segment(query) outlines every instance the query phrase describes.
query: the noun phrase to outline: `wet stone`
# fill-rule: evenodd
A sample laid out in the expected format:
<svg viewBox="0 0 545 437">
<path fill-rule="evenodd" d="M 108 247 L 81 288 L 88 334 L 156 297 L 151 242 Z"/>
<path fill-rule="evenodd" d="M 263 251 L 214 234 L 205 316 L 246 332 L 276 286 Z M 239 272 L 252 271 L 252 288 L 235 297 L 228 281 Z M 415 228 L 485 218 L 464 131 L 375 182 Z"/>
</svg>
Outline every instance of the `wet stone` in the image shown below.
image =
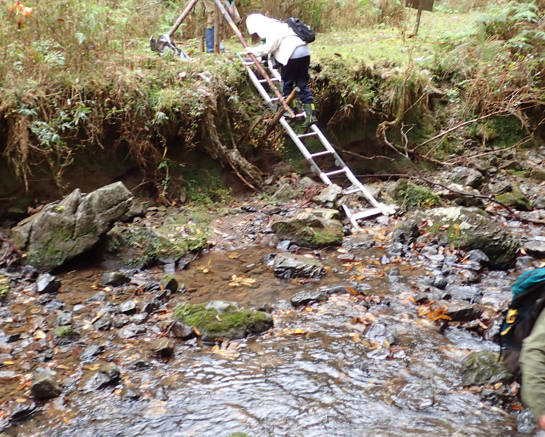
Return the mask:
<svg viewBox="0 0 545 437">
<path fill-rule="evenodd" d="M 38 368 L 33 375 L 33 380 L 30 388 L 34 398 L 39 400 L 43 399 L 47 399 L 56 397 L 60 395 L 62 391 L 61 387 L 57 384 L 56 377 L 54 373 L 50 370 L 45 368 Z"/>
<path fill-rule="evenodd" d="M 112 324 L 114 328 L 121 328 L 128 324 L 130 320 L 128 316 L 123 314 L 120 314 L 112 318 Z"/>
<path fill-rule="evenodd" d="M 385 255 L 384 254 L 381 258 L 380 262 L 383 266 L 384 265 L 390 264 L 390 259 Z"/>
<path fill-rule="evenodd" d="M 325 270 L 321 264 L 321 263 L 314 259 L 311 259 L 296 255 L 291 255 L 277 254 L 274 258 L 274 275 L 286 279 L 298 277 L 319 278 L 325 274 Z"/>
<path fill-rule="evenodd" d="M 80 355 L 79 357 L 80 361 L 85 362 L 91 362 L 97 359 L 97 357 L 105 351 L 105 350 L 104 346 L 93 344 L 84 349 L 83 351 Z"/>
<path fill-rule="evenodd" d="M 62 312 L 58 313 L 55 319 L 55 326 L 67 326 L 72 324 L 72 313 L 70 312 Z"/>
<path fill-rule="evenodd" d="M 173 340 L 163 337 L 153 342 L 150 346 L 152 353 L 160 357 L 167 358 L 173 355 L 176 344 L 177 343 Z"/>
<path fill-rule="evenodd" d="M 399 391 L 396 394 L 392 395 L 392 399 L 396 405 L 407 408 L 414 411 L 419 410 L 423 410 L 432 406 L 435 402 L 433 388 L 426 384 L 411 383 L 406 385 Z"/>
<path fill-rule="evenodd" d="M 137 303 L 133 300 L 128 300 L 121 305 L 119 309 L 119 312 L 123 313 L 128 315 L 136 313 L 138 309 L 137 307 Z"/>
<path fill-rule="evenodd" d="M 140 309 L 144 313 L 150 314 L 155 312 L 159 307 L 159 301 L 155 299 L 154 299 L 150 301 L 143 301 Z"/>
<path fill-rule="evenodd" d="M 437 255 L 438 253 L 438 248 L 435 246 L 426 246 L 421 249 L 421 254 L 424 255 Z"/>
<path fill-rule="evenodd" d="M 54 298 L 44 305 L 44 309 L 51 311 L 56 311 L 61 310 L 65 307 L 65 303 L 63 301 L 56 298 Z"/>
<path fill-rule="evenodd" d="M 21 402 L 16 400 L 16 401 L 10 403 L 11 419 L 16 421 L 24 418 L 32 414 L 36 409 L 36 404 L 30 400 L 25 400 L 27 401 Z"/>
<path fill-rule="evenodd" d="M 387 276 L 392 277 L 396 277 L 401 276 L 399 268 L 395 267 L 393 267 L 388 271 Z"/>
<path fill-rule="evenodd" d="M 102 302 L 106 301 L 106 292 L 102 290 L 94 294 L 91 298 L 87 299 L 88 304 L 89 303 L 96 302 Z"/>
<path fill-rule="evenodd" d="M 463 305 L 449 304 L 448 309 L 446 316 L 450 317 L 452 321 L 465 322 L 475 320 L 479 318 L 483 314 L 483 309 L 472 305 Z"/>
<path fill-rule="evenodd" d="M 493 385 L 500 382 L 507 384 L 513 380 L 513 376 L 505 366 L 498 358 L 498 354 L 490 351 L 481 351 L 472 353 L 464 359 L 463 379 L 465 386 L 482 385 Z"/>
<path fill-rule="evenodd" d="M 516 418 L 517 426 L 517 431 L 524 434 L 529 434 L 533 432 L 536 428 L 534 417 L 532 413 L 529 409 L 525 409 L 518 414 Z"/>
<path fill-rule="evenodd" d="M 102 277 L 102 281 L 103 285 L 116 287 L 121 286 L 129 282 L 131 280 L 121 272 L 106 272 L 108 273 L 104 273 Z"/>
<path fill-rule="evenodd" d="M 169 290 L 174 293 L 178 290 L 178 283 L 175 278 L 169 275 L 168 275 L 162 279 L 160 283 L 161 287 L 165 290 Z"/>
<path fill-rule="evenodd" d="M 452 299 L 462 300 L 466 300 L 472 302 L 480 302 L 481 298 L 481 291 L 477 287 L 473 286 L 450 286 L 446 290 Z"/>
<path fill-rule="evenodd" d="M 490 259 L 489 258 L 483 251 L 479 249 L 475 249 L 468 252 L 467 256 L 466 254 L 468 260 L 474 262 L 478 263 L 481 265 L 486 266 L 488 262 L 489 263 Z"/>
<path fill-rule="evenodd" d="M 301 292 L 292 297 L 291 303 L 294 307 L 302 305 L 307 305 L 311 303 L 327 301 L 328 299 L 328 295 L 325 291 L 321 290 L 315 290 L 317 291 L 305 292 Z"/>
<path fill-rule="evenodd" d="M 20 380 L 20 376 L 17 372 L 13 371 L 9 371 L 5 370 L 7 371 L 0 371 L 0 383 L 7 383 L 11 382 Z"/>
<path fill-rule="evenodd" d="M 121 398 L 124 400 L 136 400 L 140 398 L 141 397 L 141 393 L 136 389 L 132 387 L 128 386 L 124 386 L 121 393 Z"/>
<path fill-rule="evenodd" d="M 148 319 L 149 318 L 149 314 L 147 312 L 143 312 L 143 313 L 136 314 L 130 317 L 130 323 L 133 323 L 138 325 L 141 324 L 145 323 Z"/>
<path fill-rule="evenodd" d="M 146 330 L 144 327 L 133 324 L 131 324 L 124 327 L 124 328 L 119 331 L 117 335 L 122 339 L 126 339 L 135 337 L 146 332 Z"/>
<path fill-rule="evenodd" d="M 112 323 L 112 318 L 110 314 L 106 313 L 98 320 L 94 323 L 95 330 L 99 330 L 103 331 L 111 329 Z"/>
<path fill-rule="evenodd" d="M 39 294 L 48 293 L 55 293 L 59 290 L 61 286 L 61 282 L 55 278 L 55 277 L 48 273 L 45 273 L 40 275 L 37 279 L 36 284 L 37 290 Z"/>
<path fill-rule="evenodd" d="M 445 289 L 448 284 L 448 280 L 445 276 L 441 275 L 437 275 L 439 276 L 435 276 L 433 280 L 433 286 L 439 289 Z"/>
<path fill-rule="evenodd" d="M 91 390 L 91 391 L 103 389 L 110 385 L 114 384 L 118 381 L 112 378 L 105 373 L 99 371 L 94 374 L 88 381 L 85 386 L 85 390 Z"/>
<path fill-rule="evenodd" d="M 398 242 L 394 242 L 387 250 L 388 255 L 395 256 L 403 256 L 405 252 L 404 246 L 402 243 Z"/>
<path fill-rule="evenodd" d="M 177 321 L 172 324 L 169 333 L 172 337 L 178 338 L 184 340 L 188 340 L 195 337 L 196 335 L 193 328 L 178 321 Z"/>
<path fill-rule="evenodd" d="M 397 340 L 395 335 L 385 324 L 376 323 L 370 327 L 365 335 L 365 336 L 369 341 L 377 343 L 384 346 L 386 341 L 390 345 L 394 344 Z"/>
<path fill-rule="evenodd" d="M 292 244 L 293 243 L 289 240 L 283 240 L 275 247 L 279 250 L 289 252 L 290 247 Z"/>
<path fill-rule="evenodd" d="M 16 342 L 20 340 L 21 336 L 19 333 L 15 333 L 13 334 L 6 334 L 1 336 L 3 337 L 0 337 L 0 343 L 12 343 Z"/>
</svg>

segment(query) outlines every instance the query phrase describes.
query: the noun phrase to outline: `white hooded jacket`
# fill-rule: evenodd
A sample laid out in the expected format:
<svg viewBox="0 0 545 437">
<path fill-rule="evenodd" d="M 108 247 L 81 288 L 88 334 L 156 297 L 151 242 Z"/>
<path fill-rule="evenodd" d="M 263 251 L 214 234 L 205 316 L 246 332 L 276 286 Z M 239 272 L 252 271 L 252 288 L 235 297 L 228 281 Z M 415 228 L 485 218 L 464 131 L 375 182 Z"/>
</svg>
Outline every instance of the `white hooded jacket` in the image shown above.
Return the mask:
<svg viewBox="0 0 545 437">
<path fill-rule="evenodd" d="M 266 40 L 265 43 L 259 46 L 248 48 L 247 51 L 258 57 L 272 53 L 276 60 L 283 65 L 286 65 L 294 51 L 298 47 L 307 44 L 298 37 L 288 24 L 272 18 L 267 17 L 261 14 L 250 14 L 246 20 L 247 28 L 250 34 L 256 33 L 261 38 Z"/>
</svg>

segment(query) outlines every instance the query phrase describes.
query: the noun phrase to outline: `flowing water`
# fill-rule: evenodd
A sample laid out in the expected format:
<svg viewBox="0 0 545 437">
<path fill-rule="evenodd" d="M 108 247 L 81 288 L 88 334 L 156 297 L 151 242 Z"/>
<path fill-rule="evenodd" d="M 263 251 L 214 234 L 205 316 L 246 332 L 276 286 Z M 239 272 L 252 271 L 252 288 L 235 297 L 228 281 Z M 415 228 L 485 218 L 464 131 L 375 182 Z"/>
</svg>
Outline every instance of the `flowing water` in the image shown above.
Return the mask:
<svg viewBox="0 0 545 437">
<path fill-rule="evenodd" d="M 452 436 L 518 436 L 515 419 L 496 407 L 482 403 L 479 396 L 462 387 L 462 359 L 472 350 L 497 349 L 496 345 L 457 328 L 442 333 L 439 325 L 419 315 L 411 297 L 423 289 L 422 278 L 428 274 L 424 265 L 381 264 L 381 250 L 352 251 L 357 259 L 347 261 L 335 250 L 321 252 L 328 274 L 319 282 L 303 283 L 276 278 L 263 261 L 263 255 L 277 250 L 266 247 L 253 247 L 231 252 L 211 252 L 175 274 L 186 286 L 187 292 L 176 296 L 169 304 L 170 310 L 183 301 L 201 302 L 213 299 L 235 301 L 254 308 L 270 302 L 274 307 L 275 327 L 264 335 L 232 343 L 222 350 L 193 341 L 179 343 L 173 357 L 167 361 L 150 357 L 145 346 L 161 332 L 149 321 L 146 333 L 136 339 L 120 340 L 111 332 L 94 336 L 93 340 L 107 346 L 101 361 L 116 361 L 122 373 L 122 384 L 99 391 L 86 389 L 85 384 L 97 367 L 80 364 L 71 354 L 74 346 L 59 347 L 52 365 L 65 388 L 62 397 L 45 403 L 29 418 L 4 430 L 6 436 L 51 437 L 130 437 L 134 436 L 159 437 L 226 437 L 235 432 L 244 432 L 253 437 Z M 63 298 L 69 310 L 95 292 L 101 271 L 89 269 L 63 273 Z M 365 298 L 352 293 L 332 294 L 327 302 L 293 309 L 288 301 L 296 292 L 334 284 L 349 284 L 365 288 Z M 509 277 L 492 275 L 480 285 L 489 291 L 491 300 L 508 298 Z M 256 280 L 252 287 L 229 285 L 234 274 Z M 122 396 L 121 386 L 140 392 L 140 399 L 130 400 Z M 143 280 L 161 274 L 157 270 L 141 274 Z M 387 271 L 393 267 L 399 268 L 401 276 L 390 276 Z M 31 305 L 20 302 L 19 311 L 32 311 Z M 118 302 L 135 297 L 121 294 L 117 298 Z"/>
</svg>

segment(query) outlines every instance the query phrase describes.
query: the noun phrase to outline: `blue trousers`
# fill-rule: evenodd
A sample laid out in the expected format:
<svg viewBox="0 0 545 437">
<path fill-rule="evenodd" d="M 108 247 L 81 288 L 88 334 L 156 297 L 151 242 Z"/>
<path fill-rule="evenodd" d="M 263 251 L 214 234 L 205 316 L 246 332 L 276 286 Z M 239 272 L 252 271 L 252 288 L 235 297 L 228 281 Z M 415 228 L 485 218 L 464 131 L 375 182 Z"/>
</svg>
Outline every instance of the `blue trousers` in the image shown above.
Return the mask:
<svg viewBox="0 0 545 437">
<path fill-rule="evenodd" d="M 283 82 L 283 97 L 287 97 L 293 90 L 294 86 L 297 86 L 300 90 L 298 94 L 301 102 L 305 104 L 314 102 L 312 91 L 310 90 L 308 85 L 309 79 L 309 74 L 310 56 L 306 56 L 300 58 L 290 59 L 286 65 L 281 67 L 281 78 Z"/>
</svg>

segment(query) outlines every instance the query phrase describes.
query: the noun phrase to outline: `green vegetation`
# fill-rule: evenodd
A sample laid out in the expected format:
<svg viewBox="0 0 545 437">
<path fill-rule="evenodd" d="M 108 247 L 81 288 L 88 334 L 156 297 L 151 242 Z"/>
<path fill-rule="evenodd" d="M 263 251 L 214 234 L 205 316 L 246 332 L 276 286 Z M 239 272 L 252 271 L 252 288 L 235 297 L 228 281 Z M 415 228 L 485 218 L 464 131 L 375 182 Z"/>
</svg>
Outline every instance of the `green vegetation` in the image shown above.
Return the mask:
<svg viewBox="0 0 545 437">
<path fill-rule="evenodd" d="M 55 336 L 60 338 L 63 339 L 68 339 L 72 338 L 74 334 L 74 329 L 70 326 L 60 326 L 62 327 L 58 327 L 55 331 Z"/>
<path fill-rule="evenodd" d="M 407 180 L 404 181 L 400 181 L 396 187 L 395 198 L 401 205 L 404 210 L 414 207 L 432 207 L 442 205 L 439 195 L 436 194 L 427 187 L 416 185 Z"/>
<path fill-rule="evenodd" d="M 262 126 L 258 126 L 242 145 L 237 143 L 257 116 L 262 114 L 262 103 L 231 53 L 240 50 L 240 45 L 227 28 L 224 43 L 228 52 L 218 57 L 200 53 L 199 46 L 203 25 L 202 3 L 198 3 L 175 36 L 177 43 L 193 57 L 190 63 L 149 52 L 149 35 L 166 33 L 182 10 L 181 4 L 170 2 L 149 3 L 121 0 L 114 5 L 110 0 L 53 0 L 45 6 L 29 0 L 24 5 L 34 8 L 34 15 L 17 25 L 17 17 L 0 22 L 0 40 L 5 48 L 0 57 L 0 126 L 7 134 L 1 151 L 28 189 L 37 173 L 44 174 L 64 192 L 67 186 L 66 175 L 84 153 L 109 156 L 119 151 L 138 167 L 157 192 L 172 204 L 181 196 L 190 202 L 209 203 L 227 200 L 230 194 L 218 174 L 229 164 L 224 151 L 235 147 L 256 166 L 281 157 L 282 145 L 261 143 Z M 334 130 L 378 125 L 378 143 L 386 139 L 398 146 L 444 160 L 466 154 L 465 140 L 475 140 L 478 145 L 504 148 L 527 140 L 541 123 L 541 102 L 545 101 L 542 73 L 544 64 L 545 34 L 540 28 L 543 12 L 543 2 L 517 1 L 507 4 L 485 1 L 437 0 L 434 13 L 424 12 L 418 36 L 410 39 L 416 13 L 397 0 L 306 0 L 295 2 L 241 0 L 238 5 L 242 16 L 260 10 L 282 19 L 297 15 L 320 32 L 312 46 L 311 85 L 315 93 L 320 118 Z M 442 130 L 472 119 L 476 121 L 422 147 L 417 146 Z M 208 167 L 203 161 L 186 161 L 184 154 L 195 150 L 210 156 L 217 168 Z M 287 146 L 286 157 L 297 154 Z"/>
<path fill-rule="evenodd" d="M 4 298 L 8 295 L 9 291 L 9 277 L 3 275 L 1 276 L 0 277 L 0 298 Z"/>
</svg>

